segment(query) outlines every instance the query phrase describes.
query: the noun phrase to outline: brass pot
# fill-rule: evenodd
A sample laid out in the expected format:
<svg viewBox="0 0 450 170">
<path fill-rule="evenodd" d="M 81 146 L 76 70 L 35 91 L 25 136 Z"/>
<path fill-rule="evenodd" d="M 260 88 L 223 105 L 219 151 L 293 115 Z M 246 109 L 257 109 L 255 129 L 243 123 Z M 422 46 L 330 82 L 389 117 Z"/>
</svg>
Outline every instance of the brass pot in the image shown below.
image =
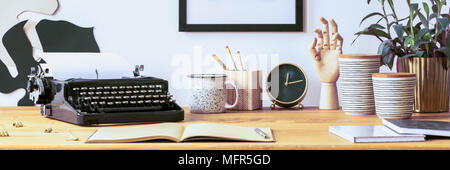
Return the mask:
<svg viewBox="0 0 450 170">
<path fill-rule="evenodd" d="M 437 57 L 433 58 L 426 58 L 410 57 L 412 58 L 398 59 L 398 71 L 412 73 L 416 74 L 417 78 L 417 84 L 415 90 L 414 112 L 423 113 L 429 113 L 448 112 L 449 108 L 449 70 L 444 69 L 442 65 L 442 60 L 446 60 L 446 58 Z"/>
</svg>

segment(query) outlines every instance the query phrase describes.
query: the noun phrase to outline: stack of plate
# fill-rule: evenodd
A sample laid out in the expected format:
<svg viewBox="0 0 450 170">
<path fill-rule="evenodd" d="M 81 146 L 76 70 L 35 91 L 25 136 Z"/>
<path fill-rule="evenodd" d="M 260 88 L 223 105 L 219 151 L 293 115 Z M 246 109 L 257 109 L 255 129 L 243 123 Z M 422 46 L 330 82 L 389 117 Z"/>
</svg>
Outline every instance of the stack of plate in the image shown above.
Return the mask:
<svg viewBox="0 0 450 170">
<path fill-rule="evenodd" d="M 377 74 L 373 74 L 373 80 L 376 110 L 377 115 L 381 118 L 410 118 L 413 112 L 414 104 L 414 91 L 416 84 L 416 75 L 408 73 L 379 73 Z"/>
<path fill-rule="evenodd" d="M 340 55 L 339 60 L 340 69 L 341 85 L 341 90 L 342 92 L 341 99 L 343 110 L 346 114 L 353 115 L 362 115 L 375 114 L 375 104 L 374 100 L 372 78 L 372 74 L 379 73 L 380 61 L 380 55 L 356 54 L 350 55 Z"/>
</svg>

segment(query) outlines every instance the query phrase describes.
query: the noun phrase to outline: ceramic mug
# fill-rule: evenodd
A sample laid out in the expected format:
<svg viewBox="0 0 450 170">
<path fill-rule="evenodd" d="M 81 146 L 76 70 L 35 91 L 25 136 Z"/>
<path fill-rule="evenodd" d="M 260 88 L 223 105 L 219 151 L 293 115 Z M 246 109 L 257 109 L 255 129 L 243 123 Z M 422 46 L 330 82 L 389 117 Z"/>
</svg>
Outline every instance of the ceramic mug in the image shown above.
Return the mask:
<svg viewBox="0 0 450 170">
<path fill-rule="evenodd" d="M 226 85 L 231 85 L 235 90 L 236 94 L 238 94 L 238 88 L 235 82 L 231 80 L 227 80 L 227 75 L 223 74 L 192 74 L 188 76 L 191 79 L 192 87 L 190 98 L 190 109 L 191 113 L 222 113 L 226 111 L 226 109 L 231 109 L 236 107 L 239 99 L 239 95 L 235 95 L 234 104 L 227 104 L 227 92 Z"/>
</svg>

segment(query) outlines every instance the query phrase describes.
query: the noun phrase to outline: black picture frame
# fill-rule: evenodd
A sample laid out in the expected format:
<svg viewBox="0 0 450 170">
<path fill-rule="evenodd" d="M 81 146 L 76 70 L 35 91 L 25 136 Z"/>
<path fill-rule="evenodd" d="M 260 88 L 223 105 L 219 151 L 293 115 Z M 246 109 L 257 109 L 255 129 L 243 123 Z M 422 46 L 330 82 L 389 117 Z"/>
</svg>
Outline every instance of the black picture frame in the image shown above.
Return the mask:
<svg viewBox="0 0 450 170">
<path fill-rule="evenodd" d="M 187 0 L 179 0 L 179 32 L 303 32 L 303 0 L 296 0 L 296 10 L 295 14 L 296 20 L 295 24 L 187 24 Z"/>
</svg>

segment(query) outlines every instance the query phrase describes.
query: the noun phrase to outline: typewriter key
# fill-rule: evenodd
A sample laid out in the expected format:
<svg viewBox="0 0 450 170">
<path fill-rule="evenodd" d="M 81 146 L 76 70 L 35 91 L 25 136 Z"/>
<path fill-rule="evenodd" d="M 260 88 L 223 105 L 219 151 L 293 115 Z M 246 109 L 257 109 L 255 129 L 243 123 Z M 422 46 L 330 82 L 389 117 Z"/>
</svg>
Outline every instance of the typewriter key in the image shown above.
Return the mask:
<svg viewBox="0 0 450 170">
<path fill-rule="evenodd" d="M 137 96 L 130 96 L 131 99 L 137 99 Z"/>
<path fill-rule="evenodd" d="M 86 87 L 82 87 L 79 89 L 84 90 L 88 90 L 88 88 Z"/>
<path fill-rule="evenodd" d="M 117 86 L 113 86 L 112 85 L 111 89 L 115 90 L 119 88 Z"/>
<path fill-rule="evenodd" d="M 75 91 L 79 91 L 81 89 L 79 88 L 74 88 L 71 90 Z"/>
<path fill-rule="evenodd" d="M 137 94 L 141 92 L 139 90 L 135 90 L 134 89 L 133 93 Z"/>
<path fill-rule="evenodd" d="M 125 92 L 123 91 L 118 91 L 118 94 L 125 94 Z"/>
<path fill-rule="evenodd" d="M 97 87 L 97 90 L 103 90 L 105 88 L 101 87 Z"/>
<path fill-rule="evenodd" d="M 93 87 L 89 87 L 89 90 L 95 90 L 97 88 Z"/>
<path fill-rule="evenodd" d="M 89 97 L 84 97 L 84 100 L 91 100 L 93 98 Z"/>
<path fill-rule="evenodd" d="M 147 93 L 147 90 L 142 90 L 139 92 L 143 93 Z"/>
<path fill-rule="evenodd" d="M 132 86 L 126 86 L 127 89 L 132 89 L 134 87 Z"/>
<path fill-rule="evenodd" d="M 139 95 L 138 98 L 143 99 L 146 97 L 143 95 Z"/>
<path fill-rule="evenodd" d="M 162 93 L 162 90 L 157 90 L 154 92 L 158 93 Z"/>
<path fill-rule="evenodd" d="M 152 98 L 152 95 L 145 95 L 145 98 Z"/>
<path fill-rule="evenodd" d="M 105 105 L 107 103 L 104 101 L 98 102 L 100 105 Z"/>
<path fill-rule="evenodd" d="M 148 88 L 148 86 L 146 85 L 142 85 L 141 88 Z"/>
<path fill-rule="evenodd" d="M 111 100 L 112 100 L 116 97 L 112 96 L 108 96 L 107 98 Z"/>
<path fill-rule="evenodd" d="M 134 85 L 136 86 L 132 86 L 136 89 L 137 89 L 141 87 L 141 86 Z"/>
<path fill-rule="evenodd" d="M 115 91 L 112 91 L 111 94 L 113 95 L 115 95 L 119 92 Z"/>
<path fill-rule="evenodd" d="M 116 96 L 115 99 L 119 99 L 118 100 L 122 99 L 122 96 Z"/>
<path fill-rule="evenodd" d="M 94 95 L 96 93 L 94 92 L 88 92 L 88 95 Z"/>
<path fill-rule="evenodd" d="M 119 86 L 119 89 L 125 89 L 127 87 L 125 86 Z"/>
<path fill-rule="evenodd" d="M 95 92 L 96 95 L 102 95 L 102 92 Z"/>
<path fill-rule="evenodd" d="M 123 96 L 123 99 L 130 99 L 130 96 Z"/>
<path fill-rule="evenodd" d="M 145 103 L 150 104 L 153 102 L 150 100 L 145 100 Z"/>
<path fill-rule="evenodd" d="M 120 101 L 116 101 L 115 104 L 118 105 L 122 104 L 122 102 Z"/>
<path fill-rule="evenodd" d="M 123 104 L 129 104 L 129 101 L 122 101 Z"/>
<path fill-rule="evenodd" d="M 131 92 L 133 91 L 127 91 L 124 93 L 129 94 L 133 93 Z"/>
<path fill-rule="evenodd" d="M 111 87 L 109 86 L 105 86 L 104 89 L 107 90 L 111 89 Z"/>
<path fill-rule="evenodd" d="M 111 93 L 107 91 L 106 91 L 102 93 L 105 95 L 109 95 Z"/>
<path fill-rule="evenodd" d="M 145 102 L 141 100 L 140 100 L 136 102 L 139 104 L 143 104 Z"/>
<path fill-rule="evenodd" d="M 128 103 L 132 104 L 136 104 L 136 101 L 131 101 Z"/>
<path fill-rule="evenodd" d="M 155 85 L 149 85 L 148 87 L 151 89 L 155 88 Z"/>
<path fill-rule="evenodd" d="M 105 100 L 109 99 L 105 96 L 101 96 L 103 97 L 100 97 L 100 99 Z"/>
<path fill-rule="evenodd" d="M 91 98 L 94 100 L 99 100 L 101 98 L 97 96 L 95 96 Z"/>
<path fill-rule="evenodd" d="M 159 95 L 153 95 L 153 98 L 159 98 Z"/>
<path fill-rule="evenodd" d="M 86 95 L 88 93 L 84 92 L 80 92 L 79 94 L 82 96 Z"/>
<path fill-rule="evenodd" d="M 107 105 L 114 105 L 114 102 L 107 102 Z"/>
<path fill-rule="evenodd" d="M 98 102 L 91 102 L 91 105 L 98 105 Z"/>
</svg>

